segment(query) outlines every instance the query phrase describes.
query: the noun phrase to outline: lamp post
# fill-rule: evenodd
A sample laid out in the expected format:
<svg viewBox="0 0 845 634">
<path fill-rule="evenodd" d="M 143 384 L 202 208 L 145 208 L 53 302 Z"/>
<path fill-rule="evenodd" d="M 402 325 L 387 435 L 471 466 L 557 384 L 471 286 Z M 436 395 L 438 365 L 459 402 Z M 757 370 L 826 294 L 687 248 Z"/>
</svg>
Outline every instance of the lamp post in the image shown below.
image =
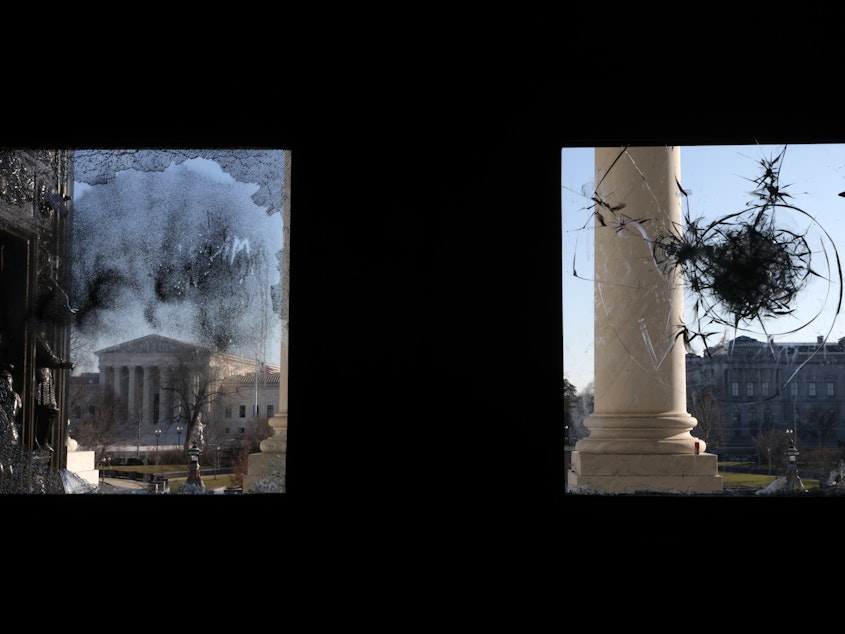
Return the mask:
<svg viewBox="0 0 845 634">
<path fill-rule="evenodd" d="M 159 450 L 159 441 L 161 433 L 161 429 L 157 427 L 155 430 L 156 442 L 156 458 L 157 472 L 160 465 Z"/>
<path fill-rule="evenodd" d="M 218 445 L 215 447 L 216 451 L 216 463 L 215 470 L 214 479 L 217 479 L 217 475 L 219 470 L 220 460 L 219 461 L 220 455 L 220 446 Z"/>
<path fill-rule="evenodd" d="M 805 489 L 797 471 L 797 459 L 799 452 L 794 443 L 794 430 L 788 428 L 786 432 L 789 438 L 789 443 L 786 450 L 787 460 L 786 487 L 790 489 L 800 488 Z"/>
<path fill-rule="evenodd" d="M 192 491 L 196 489 L 205 489 L 199 469 L 199 463 L 198 459 L 200 451 L 195 440 L 189 450 L 188 449 L 189 459 L 188 467 L 189 473 L 187 480 L 186 478 L 185 486 L 188 491 Z"/>
<path fill-rule="evenodd" d="M 178 445 L 181 450 L 181 434 L 183 430 L 182 426 L 177 424 L 176 431 L 177 431 Z"/>
</svg>

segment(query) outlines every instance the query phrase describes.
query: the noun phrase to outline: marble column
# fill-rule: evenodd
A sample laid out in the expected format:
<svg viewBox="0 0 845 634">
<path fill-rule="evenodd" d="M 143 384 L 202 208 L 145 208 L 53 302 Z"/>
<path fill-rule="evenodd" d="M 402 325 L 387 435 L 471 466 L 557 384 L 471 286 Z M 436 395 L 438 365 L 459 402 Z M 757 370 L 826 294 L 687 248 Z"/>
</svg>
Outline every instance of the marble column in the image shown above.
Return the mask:
<svg viewBox="0 0 845 634">
<path fill-rule="evenodd" d="M 121 390 L 121 382 L 122 366 L 112 366 L 113 376 L 113 386 L 115 397 L 118 399 L 122 399 L 123 396 Z"/>
<path fill-rule="evenodd" d="M 166 365 L 159 368 L 159 374 L 160 378 L 159 383 L 160 405 L 160 418 L 162 423 L 169 424 L 172 422 L 172 415 L 170 403 L 171 401 L 171 391 L 169 390 L 170 370 Z"/>
<path fill-rule="evenodd" d="M 128 366 L 128 391 L 127 400 L 128 406 L 127 413 L 128 419 L 130 423 L 137 423 L 137 407 L 136 380 L 137 368 L 133 365 Z"/>
<path fill-rule="evenodd" d="M 716 455 L 705 454 L 706 443 L 690 434 L 698 422 L 686 410 L 685 350 L 679 332 L 684 320 L 683 284 L 677 269 L 654 255 L 654 244 L 666 235 L 677 235 L 682 226 L 681 196 L 676 183 L 681 182 L 679 147 L 629 147 L 624 153 L 620 147 L 595 149 L 596 204 L 594 251 L 594 378 L 595 386 L 594 413 L 584 422 L 590 434 L 576 444 L 567 481 L 570 489 L 601 493 L 674 492 L 711 492 L 722 490 Z"/>
<path fill-rule="evenodd" d="M 143 383 L 142 388 L 142 420 L 145 424 L 149 424 L 153 423 L 153 414 L 152 389 L 153 385 L 152 376 L 153 366 L 145 365 L 141 367 L 143 374 L 142 379 Z"/>
</svg>

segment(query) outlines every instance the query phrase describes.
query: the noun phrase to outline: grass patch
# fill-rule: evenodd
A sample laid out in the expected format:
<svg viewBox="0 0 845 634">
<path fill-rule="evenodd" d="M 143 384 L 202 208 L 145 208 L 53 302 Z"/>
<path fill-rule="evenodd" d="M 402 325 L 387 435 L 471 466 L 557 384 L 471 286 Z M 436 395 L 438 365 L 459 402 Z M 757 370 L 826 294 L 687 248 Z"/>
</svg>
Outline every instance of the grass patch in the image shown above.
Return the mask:
<svg viewBox="0 0 845 634">
<path fill-rule="evenodd" d="M 723 488 L 748 488 L 761 489 L 767 486 L 778 477 L 784 474 L 773 475 L 769 475 L 737 472 L 720 472 L 719 474 L 722 478 L 723 484 Z M 806 489 L 817 488 L 819 485 L 818 478 L 806 479 L 802 478 L 802 483 Z"/>
</svg>

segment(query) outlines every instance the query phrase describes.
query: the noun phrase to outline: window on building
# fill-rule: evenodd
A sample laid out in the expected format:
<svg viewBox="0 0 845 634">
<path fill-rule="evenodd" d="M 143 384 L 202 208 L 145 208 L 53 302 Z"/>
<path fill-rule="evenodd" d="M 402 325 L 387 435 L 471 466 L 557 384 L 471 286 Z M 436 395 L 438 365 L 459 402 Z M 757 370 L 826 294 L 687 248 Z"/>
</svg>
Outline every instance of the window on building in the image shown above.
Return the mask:
<svg viewBox="0 0 845 634">
<path fill-rule="evenodd" d="M 812 398 L 817 396 L 816 395 L 816 382 L 812 381 L 808 383 L 808 396 Z"/>
<path fill-rule="evenodd" d="M 242 434 L 246 433 L 245 432 L 245 427 L 240 427 L 239 429 L 239 433 Z"/>
<path fill-rule="evenodd" d="M 834 397 L 835 395 L 835 382 L 833 381 L 827 381 L 826 387 L 827 391 L 827 396 L 830 397 Z"/>
<path fill-rule="evenodd" d="M 240 405 L 239 408 L 239 417 L 241 418 L 245 418 L 246 416 L 246 406 L 244 405 Z"/>
<path fill-rule="evenodd" d="M 740 429 L 736 429 L 735 428 L 734 433 L 735 438 L 741 438 L 742 434 L 742 432 Z"/>
<path fill-rule="evenodd" d="M 754 395 L 754 382 L 748 381 L 750 382 L 746 382 L 746 396 L 749 397 L 753 397 Z"/>
<path fill-rule="evenodd" d="M 772 421 L 772 412 L 770 408 L 766 408 L 764 412 L 764 424 L 769 425 L 771 425 Z"/>
<path fill-rule="evenodd" d="M 271 403 L 270 405 L 267 405 L 267 417 L 268 419 L 273 417 L 274 413 L 274 407 Z"/>
<path fill-rule="evenodd" d="M 756 410 L 752 408 L 752 409 L 749 410 L 749 419 L 753 424 L 756 420 Z"/>
<path fill-rule="evenodd" d="M 226 406 L 225 409 L 225 418 L 230 419 L 228 418 L 232 418 L 232 407 L 230 406 Z"/>
<path fill-rule="evenodd" d="M 795 381 L 790 384 L 790 396 L 794 398 L 798 396 L 798 385 Z"/>
<path fill-rule="evenodd" d="M 769 395 L 769 382 L 767 381 L 761 381 L 761 396 L 766 397 Z"/>
<path fill-rule="evenodd" d="M 741 414 L 739 410 L 734 410 L 733 417 L 734 423 L 738 425 L 741 421 Z"/>
<path fill-rule="evenodd" d="M 734 380 L 731 384 L 731 395 L 735 397 L 739 397 L 739 382 Z"/>
</svg>

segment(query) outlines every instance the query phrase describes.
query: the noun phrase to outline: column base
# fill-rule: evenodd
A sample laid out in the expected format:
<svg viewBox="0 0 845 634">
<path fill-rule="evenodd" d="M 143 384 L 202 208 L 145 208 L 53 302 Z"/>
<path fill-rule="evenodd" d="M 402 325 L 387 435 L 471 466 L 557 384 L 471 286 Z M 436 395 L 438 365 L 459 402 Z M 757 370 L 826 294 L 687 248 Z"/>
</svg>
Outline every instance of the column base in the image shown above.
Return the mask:
<svg viewBox="0 0 845 634">
<path fill-rule="evenodd" d="M 286 493 L 286 451 L 287 429 L 287 412 L 273 416 L 269 422 L 274 431 L 273 435 L 261 441 L 260 445 L 261 453 L 248 455 L 248 473 L 244 477 L 242 490 L 246 493 Z"/>
<path fill-rule="evenodd" d="M 282 453 L 260 453 L 248 455 L 248 474 L 243 477 L 243 493 L 262 493 L 266 492 L 279 493 L 284 493 L 286 489 L 285 475 L 286 467 L 286 455 Z"/>
<path fill-rule="evenodd" d="M 596 454 L 573 451 L 571 455 L 571 466 L 567 476 L 567 491 L 577 493 L 616 494 L 657 493 L 676 493 L 681 494 L 722 492 L 723 488 L 722 478 L 718 473 L 718 457 L 714 454 L 675 455 L 633 454 Z"/>
<path fill-rule="evenodd" d="M 696 419 L 688 414 L 636 415 L 603 415 L 594 413 L 586 419 L 585 424 L 590 431 L 589 435 L 576 443 L 576 449 L 585 453 L 603 454 L 664 455 L 694 454 L 705 453 L 706 443 L 690 434 L 697 423 Z"/>
</svg>

